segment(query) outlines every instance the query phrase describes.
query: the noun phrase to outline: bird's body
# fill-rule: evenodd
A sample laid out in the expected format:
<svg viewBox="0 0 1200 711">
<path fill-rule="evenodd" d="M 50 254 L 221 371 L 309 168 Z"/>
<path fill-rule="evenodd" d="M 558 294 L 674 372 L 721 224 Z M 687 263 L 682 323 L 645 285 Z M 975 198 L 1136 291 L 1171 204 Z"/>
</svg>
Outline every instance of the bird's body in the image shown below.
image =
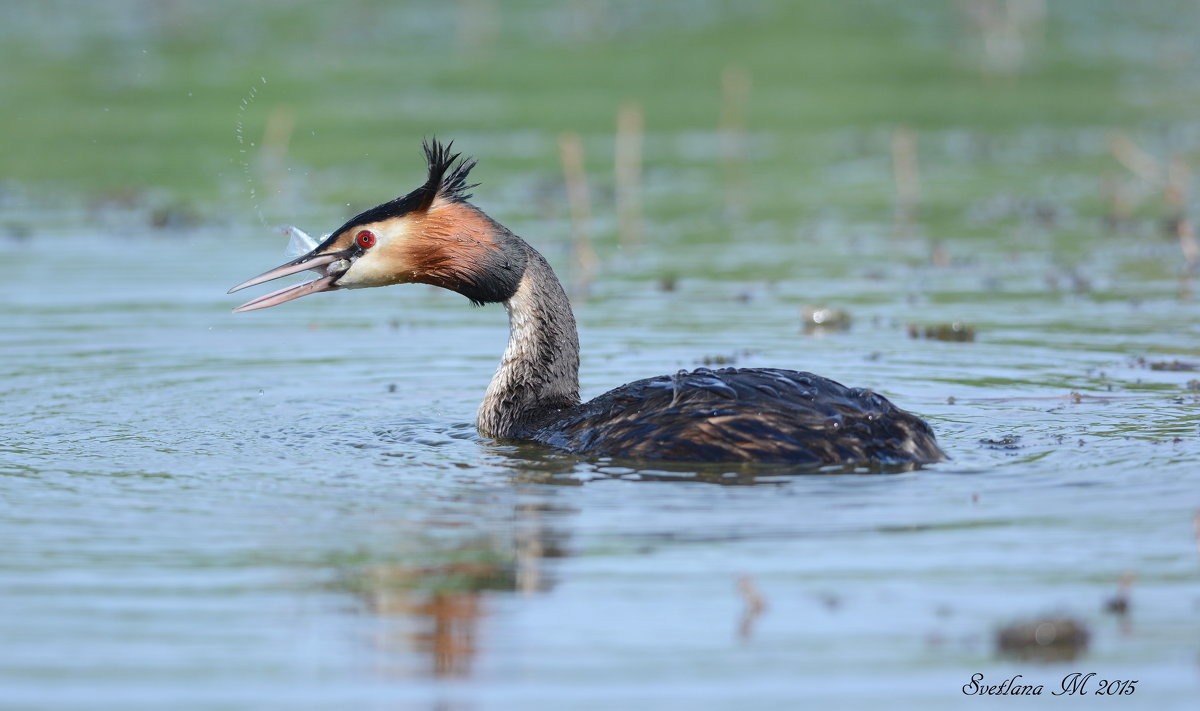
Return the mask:
<svg viewBox="0 0 1200 711">
<path fill-rule="evenodd" d="M 733 461 L 819 465 L 846 463 L 896 465 L 937 460 L 941 457 L 928 424 L 870 391 L 852 388 L 811 373 L 771 368 L 700 368 L 628 383 L 577 407 L 556 414 L 528 434 L 528 438 L 572 453 L 686 461 Z"/>
<path fill-rule="evenodd" d="M 571 453 L 659 460 L 794 463 L 802 465 L 912 465 L 944 459 L 928 424 L 871 391 L 847 387 L 811 373 L 768 368 L 685 371 L 629 383 L 582 404 L 579 397 L 579 347 L 574 317 L 562 286 L 541 254 L 467 201 L 465 178 L 474 162 L 462 161 L 438 143 L 426 147 L 430 175 L 424 187 L 352 218 L 310 253 L 240 285 L 234 290 L 311 268 L 324 276 L 267 295 L 239 307 L 238 311 L 269 307 L 313 292 L 414 282 L 427 283 L 458 291 L 476 303 L 503 302 L 510 317 L 510 341 L 478 412 L 477 427 L 482 435 L 505 440 L 532 440 Z"/>
</svg>

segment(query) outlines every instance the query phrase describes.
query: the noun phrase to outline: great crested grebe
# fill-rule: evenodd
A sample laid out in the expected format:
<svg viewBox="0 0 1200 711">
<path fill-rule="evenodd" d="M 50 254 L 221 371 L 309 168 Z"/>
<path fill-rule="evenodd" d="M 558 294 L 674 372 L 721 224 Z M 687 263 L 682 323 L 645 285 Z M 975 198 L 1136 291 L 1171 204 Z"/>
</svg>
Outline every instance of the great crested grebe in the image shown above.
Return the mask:
<svg viewBox="0 0 1200 711">
<path fill-rule="evenodd" d="M 469 202 L 467 176 L 475 164 L 436 140 L 423 144 L 428 164 L 428 181 L 411 193 L 367 210 L 346 222 L 310 252 L 234 287 L 231 292 L 305 270 L 316 271 L 318 278 L 264 295 L 234 309 L 235 313 L 274 306 L 312 293 L 410 283 L 430 284 L 461 293 L 476 305 L 501 301 L 508 311 L 511 337 L 477 414 L 477 430 L 485 437 L 539 442 L 572 453 L 668 460 L 785 462 L 814 465 L 911 465 L 944 459 L 928 424 L 879 395 L 808 373 L 769 368 L 703 369 L 635 381 L 582 404 L 579 399 L 579 347 L 574 317 L 563 287 L 541 254 Z"/>
</svg>

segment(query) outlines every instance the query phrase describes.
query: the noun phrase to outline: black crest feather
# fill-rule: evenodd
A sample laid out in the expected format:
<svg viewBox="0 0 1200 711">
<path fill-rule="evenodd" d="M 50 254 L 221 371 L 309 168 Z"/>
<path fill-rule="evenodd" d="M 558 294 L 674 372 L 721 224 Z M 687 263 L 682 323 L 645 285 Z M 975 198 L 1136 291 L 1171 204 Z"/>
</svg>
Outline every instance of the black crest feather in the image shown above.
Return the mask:
<svg viewBox="0 0 1200 711">
<path fill-rule="evenodd" d="M 435 138 L 423 142 L 423 148 L 428 164 L 428 178 L 423 188 L 423 203 L 418 209 L 428 209 L 436 199 L 440 199 L 451 202 L 464 202 L 472 196 L 467 191 L 479 184 L 466 184 L 467 177 L 478 161 L 472 158 L 461 159 L 461 153 L 452 153 L 453 141 L 443 144 Z"/>
<path fill-rule="evenodd" d="M 467 184 L 468 175 L 477 162 L 474 158 L 461 159 L 461 153 L 451 153 L 453 142 L 444 144 L 434 138 L 423 142 L 423 147 L 428 163 L 428 177 L 425 184 L 405 195 L 366 210 L 351 218 L 331 234 L 324 246 L 332 243 L 341 234 L 354 226 L 383 220 L 417 211 L 422 212 L 428 210 L 437 199 L 449 202 L 464 202 L 471 197 L 469 190 L 479 184 Z"/>
</svg>

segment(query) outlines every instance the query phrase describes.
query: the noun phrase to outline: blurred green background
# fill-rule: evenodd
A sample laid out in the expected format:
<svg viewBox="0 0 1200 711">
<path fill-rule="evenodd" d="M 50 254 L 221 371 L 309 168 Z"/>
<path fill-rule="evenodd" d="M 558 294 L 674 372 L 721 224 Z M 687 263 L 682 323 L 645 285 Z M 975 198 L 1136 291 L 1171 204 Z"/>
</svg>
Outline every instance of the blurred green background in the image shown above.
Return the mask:
<svg viewBox="0 0 1200 711">
<path fill-rule="evenodd" d="M 644 211 L 649 222 L 702 217 L 679 225 L 693 240 L 726 236 L 709 218 L 714 204 L 761 220 L 833 208 L 854 219 L 890 219 L 896 207 L 895 130 L 906 126 L 917 139 L 921 222 L 931 233 L 991 234 L 985 225 L 962 218 L 972 195 L 1050 196 L 1090 215 L 1105 216 L 1131 173 L 1112 152 L 1114 132 L 1129 132 L 1131 146 L 1163 163 L 1196 155 L 1200 10 L 1193 2 L 986 0 L 787 2 L 780 0 L 630 0 L 399 2 L 231 2 L 17 0 L 0 7 L 0 87 L 4 101 L 0 174 L 13 197 L 147 207 L 156 225 L 173 227 L 262 216 L 265 222 L 326 220 L 406 191 L 420 180 L 419 140 L 434 134 L 481 158 L 479 202 L 494 212 L 539 215 L 561 200 L 560 134 L 579 133 L 598 217 L 608 214 L 617 109 L 626 102 L 641 108 L 644 119 Z M 1130 187 L 1129 212 L 1155 217 L 1169 213 L 1158 192 Z M 600 240 L 615 237 L 616 226 L 600 218 L 594 231 Z"/>
</svg>

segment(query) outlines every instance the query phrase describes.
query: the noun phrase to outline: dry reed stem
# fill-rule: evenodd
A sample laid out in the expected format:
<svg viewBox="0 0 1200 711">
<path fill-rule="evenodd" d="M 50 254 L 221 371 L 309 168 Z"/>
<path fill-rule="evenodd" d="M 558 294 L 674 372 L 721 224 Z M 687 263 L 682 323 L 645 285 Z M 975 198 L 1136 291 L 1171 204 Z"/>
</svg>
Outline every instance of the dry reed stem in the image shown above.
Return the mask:
<svg viewBox="0 0 1200 711">
<path fill-rule="evenodd" d="M 260 155 L 260 163 L 270 196 L 275 197 L 283 195 L 288 186 L 286 166 L 291 138 L 295 128 L 295 119 L 293 111 L 288 107 L 274 106 L 268 115 L 264 133 Z"/>
<path fill-rule="evenodd" d="M 625 102 L 618 110 L 614 165 L 616 189 L 616 205 L 621 243 L 627 247 L 636 247 L 642 242 L 641 187 L 643 135 L 643 112 L 639 103 Z"/>
<path fill-rule="evenodd" d="M 592 244 L 590 234 L 590 206 L 581 137 L 576 133 L 568 131 L 560 136 L 560 151 L 572 221 L 573 249 L 576 268 L 574 290 L 578 296 L 586 296 L 599 260 Z"/>
<path fill-rule="evenodd" d="M 905 126 L 899 126 L 893 132 L 891 146 L 893 173 L 896 193 L 895 228 L 898 235 L 907 236 L 917 217 L 920 194 L 920 183 L 917 138 L 915 131 Z"/>
<path fill-rule="evenodd" d="M 745 206 L 746 189 L 745 185 L 746 139 L 746 109 L 752 84 L 750 75 L 742 68 L 730 65 L 723 70 L 721 76 L 721 100 L 720 133 L 721 151 L 724 163 L 726 208 L 732 213 L 740 212 Z"/>
<path fill-rule="evenodd" d="M 1132 173 L 1146 183 L 1153 186 L 1160 186 L 1163 182 L 1163 170 L 1158 160 L 1138 146 L 1126 132 L 1117 132 L 1110 138 L 1110 148 L 1115 158 Z"/>
</svg>

